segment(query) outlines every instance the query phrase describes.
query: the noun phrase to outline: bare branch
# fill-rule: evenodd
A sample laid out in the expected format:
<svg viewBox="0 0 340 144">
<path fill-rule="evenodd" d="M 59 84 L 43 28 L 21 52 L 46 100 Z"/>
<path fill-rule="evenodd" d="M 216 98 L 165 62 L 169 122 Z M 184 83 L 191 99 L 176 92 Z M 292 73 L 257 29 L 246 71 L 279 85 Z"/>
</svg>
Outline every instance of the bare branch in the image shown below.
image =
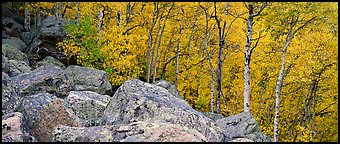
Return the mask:
<svg viewBox="0 0 340 144">
<path fill-rule="evenodd" d="M 268 4 L 269 3 L 265 2 L 264 3 L 260 8 L 260 10 L 256 13 L 249 16 L 251 17 L 255 17 L 259 15 Z"/>
</svg>

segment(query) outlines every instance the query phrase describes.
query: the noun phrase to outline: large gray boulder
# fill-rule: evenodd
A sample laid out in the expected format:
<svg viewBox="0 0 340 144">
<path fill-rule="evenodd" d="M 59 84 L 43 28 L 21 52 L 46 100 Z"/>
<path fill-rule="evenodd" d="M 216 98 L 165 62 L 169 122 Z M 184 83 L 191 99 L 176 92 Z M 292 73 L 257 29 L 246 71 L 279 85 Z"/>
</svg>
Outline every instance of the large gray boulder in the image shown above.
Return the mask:
<svg viewBox="0 0 340 144">
<path fill-rule="evenodd" d="M 76 116 L 78 116 L 82 121 L 83 125 L 87 126 L 85 127 L 91 126 L 95 126 L 99 125 L 99 121 L 111 97 L 107 95 L 103 95 L 90 91 L 71 91 L 67 97 L 65 99 L 65 106 L 73 110 Z"/>
<path fill-rule="evenodd" d="M 19 75 L 19 74 L 31 72 L 31 69 L 28 64 L 23 61 L 13 60 L 9 60 L 9 65 L 10 71 L 9 69 L 9 74 L 11 77 Z"/>
<path fill-rule="evenodd" d="M 77 91 L 91 91 L 95 92 L 99 94 L 107 94 L 111 91 L 112 87 L 108 80 L 108 76 L 105 71 L 87 67 L 83 67 L 74 65 L 71 65 L 66 68 L 64 72 L 66 76 L 70 81 L 71 84 L 72 82 L 72 90 Z"/>
<path fill-rule="evenodd" d="M 17 33 L 19 33 L 24 31 L 24 29 L 23 25 L 20 24 L 16 21 L 9 17 L 2 17 L 2 25 L 6 26 L 10 28 Z"/>
<path fill-rule="evenodd" d="M 19 15 L 15 10 L 13 10 L 11 6 L 4 4 L 2 4 L 2 16 L 3 18 L 6 17 L 10 18 L 17 22 L 18 24 L 23 25 L 24 25 L 24 17 Z"/>
<path fill-rule="evenodd" d="M 20 38 L 27 46 L 30 45 L 37 36 L 37 33 L 35 32 L 24 32 L 20 33 Z"/>
<path fill-rule="evenodd" d="M 1 90 L 2 96 L 2 116 L 6 114 L 8 114 L 17 111 L 19 108 L 21 100 L 21 98 L 22 97 L 18 96 L 18 91 L 17 87 L 9 82 L 9 80 L 4 80 L 6 81 L 2 81 L 2 92 Z"/>
<path fill-rule="evenodd" d="M 8 58 L 8 60 L 16 60 L 23 61 L 28 64 L 29 64 L 29 62 L 26 54 L 20 51 L 19 48 L 15 48 L 13 45 L 9 44 L 5 44 L 7 43 L 3 44 L 2 45 L 2 56 L 4 56 Z"/>
<path fill-rule="evenodd" d="M 67 68 L 65 66 L 65 65 L 58 60 L 50 56 L 45 57 L 41 62 L 40 60 L 37 64 L 38 67 L 43 66 L 48 66 L 46 65 L 53 66 L 57 66 L 63 69 Z"/>
<path fill-rule="evenodd" d="M 8 74 L 10 70 L 9 60 L 8 59 L 6 56 L 2 55 L 2 72 L 4 72 Z"/>
<path fill-rule="evenodd" d="M 54 128 L 52 132 L 52 141 L 55 142 L 199 142 L 206 141 L 206 138 L 201 134 L 195 130 L 175 124 L 163 123 L 154 123 L 139 121 L 128 124 L 118 125 L 111 125 L 91 127 L 73 127 L 60 125 Z"/>
<path fill-rule="evenodd" d="M 110 101 L 104 112 L 101 124 L 105 125 L 120 124 L 127 124 L 136 121 L 144 121 L 160 123 L 167 123 L 178 124 L 181 126 L 185 126 L 189 128 L 194 129 L 203 134 L 207 139 L 207 141 L 223 141 L 223 135 L 218 127 L 214 123 L 211 119 L 198 112 L 192 108 L 190 106 L 187 102 L 182 99 L 178 98 L 174 96 L 165 89 L 161 87 L 143 82 L 137 79 L 136 79 L 126 81 L 122 86 L 120 86 Z"/>
<path fill-rule="evenodd" d="M 61 37 L 65 35 L 66 33 L 63 31 L 62 26 L 64 26 L 66 24 L 66 20 L 64 19 L 53 16 L 49 16 L 42 21 L 41 34 L 42 37 L 53 37 L 53 38 L 57 37 Z"/>
<path fill-rule="evenodd" d="M 215 121 L 219 119 L 224 118 L 224 116 L 220 114 L 211 112 L 202 112 L 204 115 L 210 118 Z"/>
<path fill-rule="evenodd" d="M 22 52 L 26 52 L 25 51 L 27 47 L 27 45 L 19 38 L 15 37 L 11 37 L 7 39 L 2 39 L 2 44 L 7 44 L 11 45 L 15 48 Z"/>
<path fill-rule="evenodd" d="M 10 113 L 2 116 L 2 142 L 28 142 L 32 141 L 32 140 L 29 134 L 27 124 L 26 126 L 25 120 L 22 114 L 18 112 L 13 112 L 15 113 Z"/>
<path fill-rule="evenodd" d="M 256 122 L 256 121 L 251 114 L 252 113 L 246 112 L 242 112 L 242 113 L 235 115 L 230 116 L 216 120 L 216 124 L 222 129 L 225 136 L 224 142 L 225 141 L 229 141 L 236 138 L 245 138 L 250 139 L 254 141 L 261 141 L 264 139 L 257 139 L 263 136 L 259 133 L 259 128 Z"/>
<path fill-rule="evenodd" d="M 40 67 L 28 73 L 24 73 L 20 75 L 11 78 L 9 82 L 11 84 L 17 87 L 18 94 L 21 96 L 30 95 L 47 92 L 48 93 L 54 93 L 65 90 L 65 86 L 67 89 L 69 85 L 64 81 L 66 81 L 64 77 L 63 76 L 63 71 L 61 68 L 57 67 L 50 66 L 46 66 L 44 67 Z"/>
<path fill-rule="evenodd" d="M 156 83 L 155 85 L 165 88 L 167 90 L 173 95 L 179 98 L 183 99 L 178 90 L 176 86 L 165 80 L 161 80 L 157 82 Z"/>
<path fill-rule="evenodd" d="M 39 112 L 34 124 L 33 125 L 31 129 L 32 135 L 40 142 L 47 142 L 51 141 L 51 134 L 53 130 L 53 128 L 59 125 L 64 125 L 68 126 L 81 127 L 82 125 L 78 117 L 74 114 L 72 110 L 64 107 L 64 100 L 59 98 L 58 98 L 56 99 L 55 99 L 41 110 Z"/>
<path fill-rule="evenodd" d="M 47 93 L 38 93 L 40 94 L 26 96 L 22 98 L 22 102 L 21 105 L 20 110 L 24 115 L 28 122 L 28 125 L 31 129 L 34 124 L 35 124 L 36 120 L 37 117 L 40 111 L 54 100 L 58 98 L 54 95 Z"/>
</svg>

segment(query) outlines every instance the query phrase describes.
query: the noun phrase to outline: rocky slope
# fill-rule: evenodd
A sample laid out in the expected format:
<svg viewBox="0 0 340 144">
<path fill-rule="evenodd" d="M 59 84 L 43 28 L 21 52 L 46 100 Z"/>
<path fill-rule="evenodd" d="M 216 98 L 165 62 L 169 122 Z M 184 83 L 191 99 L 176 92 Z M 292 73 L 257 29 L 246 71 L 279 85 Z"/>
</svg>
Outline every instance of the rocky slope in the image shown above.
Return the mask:
<svg viewBox="0 0 340 144">
<path fill-rule="evenodd" d="M 33 31 L 24 31 L 22 19 L 6 6 L 2 6 L 2 20 L 3 25 L 2 32 L 2 142 L 41 142 L 45 141 L 62 142 L 90 142 L 99 141 L 104 142 L 119 141 L 123 142 L 152 141 L 191 141 L 195 142 L 210 141 L 224 142 L 229 141 L 254 141 L 258 142 L 271 141 L 269 137 L 260 132 L 255 120 L 250 113 L 241 113 L 237 115 L 226 117 L 212 113 L 204 113 L 194 110 L 181 96 L 174 85 L 164 80 L 151 84 L 135 79 L 128 80 L 114 92 L 109 82 L 107 74 L 101 70 L 73 65 L 65 66 L 54 45 L 65 35 L 60 26 L 64 25 L 66 21 L 55 17 L 48 17 L 44 19 L 40 35 Z"/>
</svg>

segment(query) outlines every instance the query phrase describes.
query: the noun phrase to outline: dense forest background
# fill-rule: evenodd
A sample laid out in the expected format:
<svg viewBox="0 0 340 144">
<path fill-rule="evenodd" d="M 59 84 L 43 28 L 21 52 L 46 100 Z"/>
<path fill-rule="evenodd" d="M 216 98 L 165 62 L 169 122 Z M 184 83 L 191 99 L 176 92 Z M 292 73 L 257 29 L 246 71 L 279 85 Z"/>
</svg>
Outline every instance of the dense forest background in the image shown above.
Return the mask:
<svg viewBox="0 0 340 144">
<path fill-rule="evenodd" d="M 28 3 L 12 3 L 18 12 L 25 16 L 30 15 L 30 20 L 38 24 L 41 18 L 51 15 L 70 20 L 65 29 L 69 33 L 58 44 L 58 48 L 70 59 L 77 59 L 77 64 L 100 69 L 106 71 L 112 84 L 118 86 L 127 80 L 138 76 L 144 78 L 151 83 L 163 79 L 174 83 L 185 100 L 195 109 L 206 112 L 211 111 L 227 116 L 239 113 L 243 111 L 250 111 L 257 121 L 262 132 L 279 141 L 338 141 L 338 7 L 338 3 L 314 2 L 275 2 L 271 3 L 239 2 L 223 3 L 201 2 L 51 2 L 32 2 Z M 278 130 L 278 136 L 274 136 L 275 126 Z"/>
</svg>

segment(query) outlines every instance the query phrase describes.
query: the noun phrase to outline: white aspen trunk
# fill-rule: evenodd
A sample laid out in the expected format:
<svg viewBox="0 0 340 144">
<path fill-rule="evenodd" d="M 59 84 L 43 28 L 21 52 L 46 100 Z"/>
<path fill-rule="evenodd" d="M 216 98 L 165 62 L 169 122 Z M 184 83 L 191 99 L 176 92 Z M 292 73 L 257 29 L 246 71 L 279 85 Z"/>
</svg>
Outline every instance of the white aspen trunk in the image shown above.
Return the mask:
<svg viewBox="0 0 340 144">
<path fill-rule="evenodd" d="M 25 26 L 25 30 L 28 31 L 30 30 L 30 15 L 28 5 L 30 3 L 26 2 L 24 4 L 25 10 L 24 14 L 25 18 L 24 20 Z"/>
<path fill-rule="evenodd" d="M 98 28 L 99 32 L 102 28 L 103 19 L 102 21 L 103 17 L 103 10 L 100 9 L 98 13 L 98 21 L 99 19 Z"/>
<path fill-rule="evenodd" d="M 63 13 L 63 2 L 60 2 L 59 13 L 60 13 L 59 16 L 61 17 Z"/>
<path fill-rule="evenodd" d="M 275 96 L 276 94 L 275 101 L 275 109 L 274 126 L 274 142 L 278 142 L 278 131 L 279 117 L 280 95 L 282 88 L 283 83 L 283 79 L 285 67 L 286 59 L 287 49 L 290 43 L 293 38 L 292 25 L 289 31 L 286 39 L 286 43 L 283 50 L 282 60 L 281 67 L 279 74 L 278 79 L 275 90 Z"/>
<path fill-rule="evenodd" d="M 157 43 L 159 40 L 159 34 L 161 30 L 160 22 L 159 20 L 158 27 L 156 38 L 154 44 L 153 53 L 156 48 L 156 55 L 155 60 L 153 66 L 151 63 L 151 67 L 155 68 L 154 69 L 153 79 L 152 82 L 155 83 L 156 81 L 156 72 L 155 74 L 156 70 L 157 63 L 158 51 Z M 154 52 L 152 55 L 152 60 L 150 61 L 154 62 L 153 61 Z"/>
<path fill-rule="evenodd" d="M 180 39 L 179 37 L 178 39 L 178 43 L 176 57 L 176 62 L 175 77 L 176 75 L 175 80 L 175 85 L 177 88 L 178 84 L 178 66 L 179 60 L 180 46 Z M 180 36 L 182 32 L 182 23 L 180 26 L 179 36 L 180 38 Z"/>
<path fill-rule="evenodd" d="M 250 4 L 249 7 L 249 14 L 247 24 L 247 31 L 246 42 L 245 53 L 244 70 L 244 112 L 250 112 L 250 62 L 251 50 L 252 38 L 252 34 L 253 16 L 251 16 L 253 13 L 253 5 Z"/>
<path fill-rule="evenodd" d="M 131 7 L 130 2 L 127 3 L 126 14 L 126 23 L 127 25 L 130 21 L 130 19 Z"/>
<path fill-rule="evenodd" d="M 59 4 L 60 3 L 56 2 L 56 6 L 55 11 L 56 9 L 55 13 L 56 17 L 59 17 Z"/>
<path fill-rule="evenodd" d="M 148 66 L 147 64 L 148 69 L 147 78 L 147 82 L 149 83 L 151 75 L 151 56 L 152 40 L 152 30 L 155 24 L 155 19 L 157 8 L 156 2 L 154 2 L 154 11 L 153 15 L 152 22 L 148 35 Z"/>
</svg>

